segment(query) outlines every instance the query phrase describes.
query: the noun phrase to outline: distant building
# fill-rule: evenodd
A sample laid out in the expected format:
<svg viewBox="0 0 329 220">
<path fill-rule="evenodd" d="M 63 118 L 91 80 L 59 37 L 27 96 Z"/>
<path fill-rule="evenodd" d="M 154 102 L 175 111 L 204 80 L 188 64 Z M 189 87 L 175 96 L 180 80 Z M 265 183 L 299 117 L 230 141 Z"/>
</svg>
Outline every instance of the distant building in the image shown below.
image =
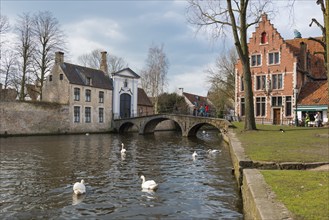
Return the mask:
<svg viewBox="0 0 329 220">
<path fill-rule="evenodd" d="M 205 107 L 207 105 L 209 109 L 209 115 L 207 116 L 216 117 L 216 113 L 214 105 L 211 102 L 207 97 L 202 96 L 194 94 L 183 92 L 183 90 L 181 88 L 178 93 L 178 95 L 183 96 L 188 106 L 188 113 L 192 115 L 199 115 L 199 111 L 201 107 Z"/>
<path fill-rule="evenodd" d="M 284 40 L 268 19 L 266 14 L 264 14 L 255 31 L 253 32 L 248 44 L 250 59 L 250 63 L 252 78 L 252 87 L 254 98 L 254 113 L 257 123 L 280 124 L 290 124 L 294 123 L 296 112 L 299 121 L 302 121 L 303 117 L 306 112 L 322 111 L 323 121 L 328 121 L 327 111 L 329 102 L 328 97 L 328 91 L 325 92 L 325 88 L 324 83 L 327 81 L 323 55 L 314 52 L 323 52 L 323 48 L 319 43 L 302 37 L 297 32 L 296 39 Z M 237 61 L 235 77 L 236 78 L 235 93 L 235 112 L 243 119 L 245 115 L 244 108 L 245 104 L 243 76 L 243 68 L 240 60 Z"/>
<path fill-rule="evenodd" d="M 17 89 L 9 88 L 4 89 L 3 87 L 3 84 L 0 83 L 0 101 L 12 101 L 16 100 L 16 98 L 18 94 L 19 93 L 15 90 Z"/>
<path fill-rule="evenodd" d="M 142 88 L 138 88 L 138 104 L 137 102 L 138 110 L 138 116 L 146 116 L 154 114 L 154 110 L 153 105 L 151 101 L 144 90 Z"/>
</svg>

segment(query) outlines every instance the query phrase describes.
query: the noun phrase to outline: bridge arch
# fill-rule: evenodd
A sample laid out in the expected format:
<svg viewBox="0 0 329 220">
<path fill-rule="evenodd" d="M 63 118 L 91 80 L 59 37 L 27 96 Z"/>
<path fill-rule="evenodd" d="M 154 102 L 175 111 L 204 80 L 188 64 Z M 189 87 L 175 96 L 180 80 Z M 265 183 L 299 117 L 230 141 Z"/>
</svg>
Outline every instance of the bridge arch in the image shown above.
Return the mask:
<svg viewBox="0 0 329 220">
<path fill-rule="evenodd" d="M 120 132 L 120 133 L 129 131 L 133 126 L 137 127 L 139 134 L 154 133 L 156 126 L 163 121 L 168 120 L 172 120 L 175 124 L 176 128 L 180 128 L 182 135 L 186 137 L 191 136 L 195 136 L 197 132 L 202 126 L 206 125 L 210 125 L 216 128 L 221 132 L 227 130 L 231 123 L 224 119 L 204 117 L 200 117 L 188 115 L 163 114 L 162 114 L 157 114 L 159 115 L 154 115 L 138 117 L 126 119 L 114 119 L 114 129 Z"/>
<path fill-rule="evenodd" d="M 138 128 L 136 129 L 139 130 L 139 127 L 134 123 L 130 121 L 128 121 L 123 123 L 119 126 L 118 131 L 120 133 L 126 133 L 132 130 L 133 130 L 134 127 Z"/>
<path fill-rule="evenodd" d="M 198 122 L 200 123 L 196 123 L 193 125 L 189 127 L 191 128 L 187 131 L 187 135 L 188 137 L 192 136 L 196 136 L 196 135 L 200 128 L 204 126 L 205 125 L 209 125 L 217 129 L 219 133 L 220 131 L 221 133 L 221 129 L 217 127 L 218 126 L 212 123 L 206 122 Z"/>
<path fill-rule="evenodd" d="M 180 128 L 181 132 L 183 131 L 182 126 L 176 121 L 170 118 L 166 117 L 158 117 L 160 118 L 155 118 L 151 119 L 148 121 L 146 121 L 140 129 L 141 132 L 139 133 L 144 134 L 154 133 L 155 129 L 157 125 L 164 121 L 169 120 L 174 122 L 176 128 Z"/>
</svg>

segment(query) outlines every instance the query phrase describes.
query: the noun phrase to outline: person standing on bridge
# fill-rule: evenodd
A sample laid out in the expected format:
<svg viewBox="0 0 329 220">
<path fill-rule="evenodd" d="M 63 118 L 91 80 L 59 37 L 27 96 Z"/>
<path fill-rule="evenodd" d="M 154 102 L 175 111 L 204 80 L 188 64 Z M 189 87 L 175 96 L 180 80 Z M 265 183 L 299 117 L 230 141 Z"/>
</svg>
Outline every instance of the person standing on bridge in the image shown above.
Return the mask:
<svg viewBox="0 0 329 220">
<path fill-rule="evenodd" d="M 199 110 L 199 114 L 200 116 L 204 116 L 205 113 L 205 109 L 203 105 L 201 105 Z"/>
<path fill-rule="evenodd" d="M 208 117 L 209 117 L 209 107 L 206 103 L 205 108 L 205 116 Z"/>
</svg>

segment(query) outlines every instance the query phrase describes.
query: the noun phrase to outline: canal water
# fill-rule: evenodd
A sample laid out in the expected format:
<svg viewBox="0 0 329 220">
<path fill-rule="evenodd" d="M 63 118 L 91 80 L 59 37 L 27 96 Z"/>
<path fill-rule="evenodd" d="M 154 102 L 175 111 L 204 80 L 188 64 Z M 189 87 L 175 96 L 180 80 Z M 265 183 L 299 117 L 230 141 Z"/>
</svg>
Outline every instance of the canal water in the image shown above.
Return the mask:
<svg viewBox="0 0 329 220">
<path fill-rule="evenodd" d="M 202 219 L 243 219 L 241 208 L 242 203 L 235 179 L 231 172 L 232 167 L 228 147 L 220 140 L 217 131 L 208 131 L 204 133 L 200 131 L 195 138 L 183 138 L 180 133 L 170 132 L 158 132 L 153 135 L 140 135 L 132 133 L 122 135 L 114 134 L 68 135 L 0 138 L 1 167 L 0 180 L 0 219 Z M 147 179 L 153 179 L 160 185 L 157 191 L 142 191 L 140 177 L 142 173 Z M 78 197 L 73 194 L 72 185 L 84 178 L 87 194 Z M 206 151 L 211 148 L 221 150 L 218 154 L 208 155 Z M 125 156 L 120 155 L 121 143 L 125 144 L 127 151 Z M 193 161 L 192 154 L 195 150 L 198 154 L 197 158 Z"/>
</svg>

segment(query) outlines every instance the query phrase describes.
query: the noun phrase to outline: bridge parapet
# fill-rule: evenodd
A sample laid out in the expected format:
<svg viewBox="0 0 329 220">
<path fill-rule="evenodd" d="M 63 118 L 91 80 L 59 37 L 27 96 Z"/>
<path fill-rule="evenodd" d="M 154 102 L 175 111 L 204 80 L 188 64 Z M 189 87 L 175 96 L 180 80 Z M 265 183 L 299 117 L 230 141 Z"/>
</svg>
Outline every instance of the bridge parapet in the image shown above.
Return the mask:
<svg viewBox="0 0 329 220">
<path fill-rule="evenodd" d="M 155 115 L 143 116 L 139 117 L 123 119 L 118 119 L 114 120 L 114 127 L 117 131 L 121 133 L 127 131 L 130 127 L 135 126 L 137 127 L 139 134 L 145 134 L 154 132 L 156 126 L 161 122 L 165 120 L 171 120 L 175 122 L 180 128 L 182 132 L 182 136 L 195 136 L 197 131 L 204 125 L 211 125 L 217 128 L 221 132 L 228 129 L 228 126 L 232 124 L 225 119 L 214 118 L 206 117 L 201 117 L 188 115 L 168 114 L 157 114 Z"/>
</svg>

